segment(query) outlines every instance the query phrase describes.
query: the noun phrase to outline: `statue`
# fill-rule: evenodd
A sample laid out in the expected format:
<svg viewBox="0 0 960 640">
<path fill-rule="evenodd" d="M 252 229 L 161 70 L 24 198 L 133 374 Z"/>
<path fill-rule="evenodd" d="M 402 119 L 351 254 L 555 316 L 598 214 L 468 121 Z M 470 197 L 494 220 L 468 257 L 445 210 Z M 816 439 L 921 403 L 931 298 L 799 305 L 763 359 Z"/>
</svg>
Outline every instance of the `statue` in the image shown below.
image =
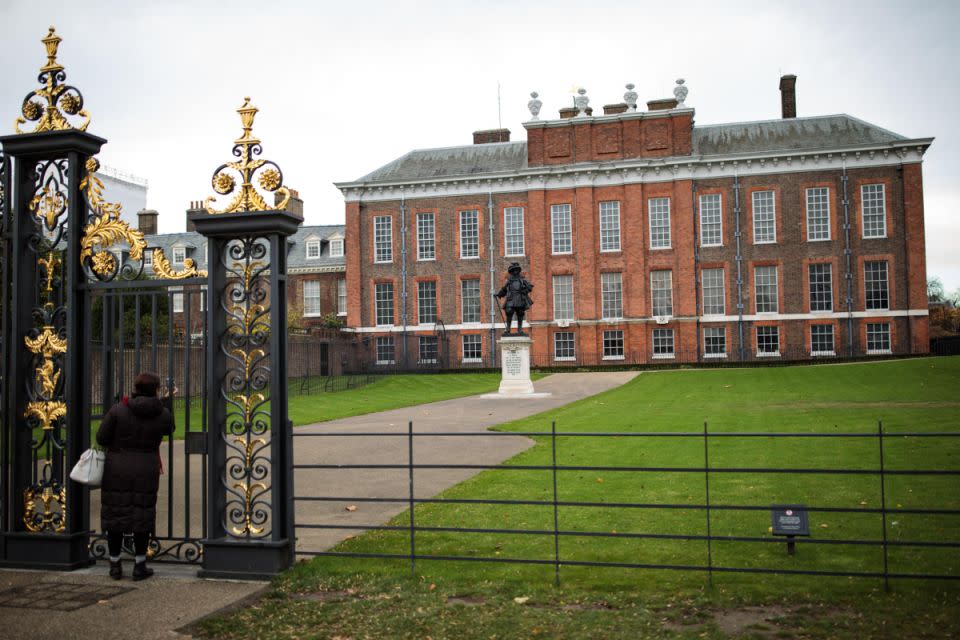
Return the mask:
<svg viewBox="0 0 960 640">
<path fill-rule="evenodd" d="M 522 330 L 522 324 L 526 310 L 530 307 L 533 301 L 529 294 L 533 288 L 533 284 L 521 276 L 522 269 L 519 263 L 513 262 L 508 269 L 508 278 L 499 292 L 495 295 L 499 298 L 505 298 L 502 308 L 506 315 L 506 330 L 503 335 L 508 336 L 512 335 L 527 336 Z M 511 332 L 514 314 L 517 318 L 517 330 L 515 334 Z"/>
</svg>

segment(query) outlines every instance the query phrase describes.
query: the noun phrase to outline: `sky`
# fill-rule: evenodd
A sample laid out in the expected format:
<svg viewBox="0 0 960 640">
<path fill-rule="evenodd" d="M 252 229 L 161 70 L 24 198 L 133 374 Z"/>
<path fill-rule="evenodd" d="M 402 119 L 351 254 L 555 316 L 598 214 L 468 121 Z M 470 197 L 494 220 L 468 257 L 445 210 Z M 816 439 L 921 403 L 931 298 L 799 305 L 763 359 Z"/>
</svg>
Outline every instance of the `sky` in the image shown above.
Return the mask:
<svg viewBox="0 0 960 640">
<path fill-rule="evenodd" d="M 685 78 L 697 125 L 779 118 L 779 75 L 796 73 L 798 116 L 846 113 L 912 138 L 936 137 L 923 162 L 928 277 L 940 276 L 948 291 L 960 290 L 960 218 L 953 212 L 960 200 L 960 120 L 955 115 L 960 99 L 960 42 L 954 34 L 960 18 L 960 2 L 857 0 L 683 2 L 588 0 L 439 2 L 244 0 L 73 1 L 0 0 L 0 131 L 10 130 L 45 58 L 40 38 L 55 24 L 68 83 L 80 88 L 92 120 L 88 130 L 109 140 L 100 155 L 101 163 L 149 180 L 148 206 L 160 211 L 160 232 L 183 231 L 188 203 L 213 195 L 209 178 L 221 163 L 232 160 L 231 147 L 241 128 L 235 111 L 247 95 L 260 110 L 253 131 L 263 141 L 263 156 L 283 168 L 285 184 L 300 191 L 308 224 L 341 224 L 344 217 L 343 198 L 332 182 L 354 180 L 413 149 L 471 144 L 473 130 L 507 127 L 515 140 L 523 140 L 530 91 L 539 91 L 543 117 L 553 117 L 584 86 L 594 108 L 621 101 L 626 82 L 634 82 L 641 101 L 670 96 L 676 79 Z"/>
</svg>

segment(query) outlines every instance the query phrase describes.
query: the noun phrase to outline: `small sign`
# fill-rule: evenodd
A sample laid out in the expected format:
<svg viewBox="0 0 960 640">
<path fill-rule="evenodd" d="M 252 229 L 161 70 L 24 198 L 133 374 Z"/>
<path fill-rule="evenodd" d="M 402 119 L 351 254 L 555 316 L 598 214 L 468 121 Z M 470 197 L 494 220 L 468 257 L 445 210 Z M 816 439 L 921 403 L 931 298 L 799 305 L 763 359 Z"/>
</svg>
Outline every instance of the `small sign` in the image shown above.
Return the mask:
<svg viewBox="0 0 960 640">
<path fill-rule="evenodd" d="M 774 505 L 771 507 L 772 527 L 773 535 L 788 536 L 810 536 L 807 510 L 805 505 Z"/>
</svg>

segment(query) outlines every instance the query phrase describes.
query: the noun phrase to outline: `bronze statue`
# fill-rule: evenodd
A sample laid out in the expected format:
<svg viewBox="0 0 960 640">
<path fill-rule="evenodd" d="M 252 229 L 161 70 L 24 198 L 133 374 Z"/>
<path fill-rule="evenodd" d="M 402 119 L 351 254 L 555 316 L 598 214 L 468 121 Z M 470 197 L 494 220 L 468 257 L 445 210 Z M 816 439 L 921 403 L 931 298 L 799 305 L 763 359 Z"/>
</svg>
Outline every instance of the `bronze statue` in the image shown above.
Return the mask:
<svg viewBox="0 0 960 640">
<path fill-rule="evenodd" d="M 513 262 L 508 269 L 509 276 L 500 291 L 495 295 L 499 298 L 505 298 L 502 309 L 506 314 L 506 330 L 502 335 L 507 336 L 512 335 L 527 336 L 522 330 L 522 324 L 526 310 L 532 305 L 532 299 L 529 295 L 533 288 L 533 284 L 521 276 L 522 269 L 519 263 Z M 510 333 L 514 315 L 517 317 L 517 333 Z"/>
</svg>

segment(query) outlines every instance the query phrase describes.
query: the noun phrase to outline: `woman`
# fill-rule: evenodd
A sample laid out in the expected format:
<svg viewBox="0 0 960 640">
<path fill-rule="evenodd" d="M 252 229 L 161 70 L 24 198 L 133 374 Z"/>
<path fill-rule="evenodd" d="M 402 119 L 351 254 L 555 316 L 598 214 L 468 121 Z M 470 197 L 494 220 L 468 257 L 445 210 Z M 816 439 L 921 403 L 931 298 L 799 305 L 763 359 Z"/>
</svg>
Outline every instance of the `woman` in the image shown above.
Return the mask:
<svg viewBox="0 0 960 640">
<path fill-rule="evenodd" d="M 170 399 L 161 400 L 158 396 L 161 381 L 155 373 L 142 373 L 134 380 L 135 392 L 112 407 L 104 418 L 95 439 L 107 451 L 101 489 L 101 527 L 107 532 L 111 579 L 119 580 L 122 576 L 120 554 L 124 533 L 133 532 L 135 552 L 135 563 L 132 575 L 135 581 L 149 578 L 154 572 L 146 566 L 146 555 L 149 538 L 155 527 L 156 506 L 161 468 L 159 448 L 164 436 L 172 436 L 174 429 L 174 420 L 168 408 Z"/>
</svg>

